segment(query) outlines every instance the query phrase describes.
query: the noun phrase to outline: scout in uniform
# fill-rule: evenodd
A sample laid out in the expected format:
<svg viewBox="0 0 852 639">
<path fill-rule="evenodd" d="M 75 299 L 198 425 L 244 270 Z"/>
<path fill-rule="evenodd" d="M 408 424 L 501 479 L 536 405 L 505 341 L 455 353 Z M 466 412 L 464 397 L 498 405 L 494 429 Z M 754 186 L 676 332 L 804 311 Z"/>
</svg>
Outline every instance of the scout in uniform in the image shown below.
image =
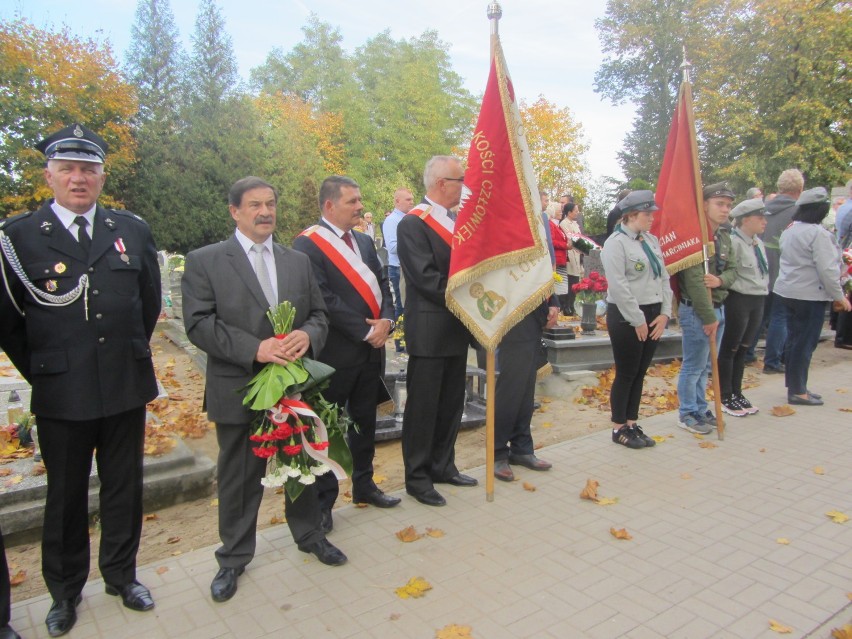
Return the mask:
<svg viewBox="0 0 852 639">
<path fill-rule="evenodd" d="M 635 449 L 655 446 L 654 440 L 646 435 L 637 421 L 645 374 L 671 314 L 672 306 L 672 293 L 658 240 L 648 232 L 653 220 L 653 212 L 657 210 L 653 192 L 646 190 L 631 192 L 617 205 L 622 212 L 622 219 L 603 246 L 601 257 L 608 282 L 607 299 L 607 323 L 615 365 L 615 374 L 610 397 L 613 442 Z"/>
</svg>

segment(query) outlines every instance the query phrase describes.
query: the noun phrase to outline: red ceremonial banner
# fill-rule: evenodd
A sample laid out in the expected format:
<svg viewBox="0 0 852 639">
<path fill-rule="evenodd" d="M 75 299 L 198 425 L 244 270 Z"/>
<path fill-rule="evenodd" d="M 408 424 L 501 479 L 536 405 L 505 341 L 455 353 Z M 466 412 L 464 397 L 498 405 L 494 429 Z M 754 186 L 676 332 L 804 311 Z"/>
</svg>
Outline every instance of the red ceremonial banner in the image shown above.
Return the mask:
<svg viewBox="0 0 852 639">
<path fill-rule="evenodd" d="M 700 207 L 701 197 L 701 182 L 692 107 L 691 85 L 685 81 L 681 85 L 656 189 L 656 203 L 660 210 L 655 213 L 651 231 L 659 240 L 666 267 L 670 275 L 701 262 L 703 258 L 703 245 L 709 236 L 706 219 Z"/>
<path fill-rule="evenodd" d="M 465 187 L 454 229 L 446 299 L 448 306 L 468 327 L 479 342 L 491 351 L 506 332 L 546 298 L 552 290 L 553 281 L 535 178 L 511 80 L 508 73 L 498 39 L 481 108 L 469 151 L 464 183 Z"/>
</svg>

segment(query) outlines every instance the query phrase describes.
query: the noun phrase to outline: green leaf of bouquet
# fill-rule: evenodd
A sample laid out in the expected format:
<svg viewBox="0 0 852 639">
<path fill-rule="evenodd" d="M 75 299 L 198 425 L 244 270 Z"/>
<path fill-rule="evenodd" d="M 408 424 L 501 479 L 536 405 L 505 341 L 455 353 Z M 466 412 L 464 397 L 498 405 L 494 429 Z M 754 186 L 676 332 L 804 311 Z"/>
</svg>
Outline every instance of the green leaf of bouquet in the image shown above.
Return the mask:
<svg viewBox="0 0 852 639">
<path fill-rule="evenodd" d="M 285 489 L 288 496 L 292 502 L 295 502 L 297 498 L 301 495 L 305 487 L 305 485 L 299 482 L 297 478 L 293 478 L 289 477 L 285 483 Z"/>
<path fill-rule="evenodd" d="M 353 459 L 345 437 L 339 429 L 336 428 L 328 432 L 329 443 L 328 453 L 330 458 L 342 466 L 347 475 L 351 477 L 353 470 Z"/>
</svg>

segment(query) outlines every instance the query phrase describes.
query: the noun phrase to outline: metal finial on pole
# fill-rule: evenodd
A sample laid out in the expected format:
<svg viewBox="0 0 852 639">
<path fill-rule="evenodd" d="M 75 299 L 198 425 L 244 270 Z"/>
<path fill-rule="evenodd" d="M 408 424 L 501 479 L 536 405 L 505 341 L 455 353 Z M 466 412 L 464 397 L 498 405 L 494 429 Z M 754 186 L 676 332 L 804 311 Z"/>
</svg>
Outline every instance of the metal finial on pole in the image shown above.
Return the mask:
<svg viewBox="0 0 852 639">
<path fill-rule="evenodd" d="M 683 81 L 688 83 L 691 82 L 690 74 L 692 66 L 692 64 L 688 61 L 686 51 L 685 45 L 683 45 L 683 61 L 680 66 L 683 72 Z"/>
<path fill-rule="evenodd" d="M 502 10 L 500 4 L 496 0 L 491 2 L 490 2 L 487 8 L 487 16 L 491 23 L 491 34 L 495 36 L 498 32 L 498 23 L 502 15 Z"/>
</svg>

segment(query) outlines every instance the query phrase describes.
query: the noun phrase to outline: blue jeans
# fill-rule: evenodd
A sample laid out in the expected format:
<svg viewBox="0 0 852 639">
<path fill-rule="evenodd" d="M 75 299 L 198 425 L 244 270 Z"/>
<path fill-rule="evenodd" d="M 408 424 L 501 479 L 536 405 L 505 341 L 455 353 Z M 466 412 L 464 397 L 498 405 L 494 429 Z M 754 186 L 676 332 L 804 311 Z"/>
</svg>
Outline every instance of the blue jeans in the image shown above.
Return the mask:
<svg viewBox="0 0 852 639">
<path fill-rule="evenodd" d="M 703 417 L 708 409 L 706 398 L 706 390 L 708 378 L 711 369 L 709 341 L 703 330 L 703 323 L 691 306 L 679 303 L 679 320 L 682 332 L 682 354 L 683 358 L 677 388 L 680 406 L 679 411 L 681 418 L 691 413 Z M 723 309 L 715 309 L 716 316 L 720 323 L 716 333 L 717 351 L 720 345 L 724 326 L 724 316 Z"/>
<path fill-rule="evenodd" d="M 802 395 L 806 393 L 809 367 L 813 353 L 818 343 L 825 317 L 827 301 L 815 301 L 790 299 L 776 296 L 774 303 L 785 311 L 786 317 L 786 325 L 789 331 L 788 346 L 788 355 L 786 363 L 785 382 L 789 394 Z"/>
<path fill-rule="evenodd" d="M 783 303 L 784 299 L 774 293 L 770 293 L 772 299 L 769 314 L 769 319 L 765 342 L 764 366 L 777 369 L 785 362 L 785 347 L 788 337 L 788 330 L 786 305 Z"/>
</svg>

